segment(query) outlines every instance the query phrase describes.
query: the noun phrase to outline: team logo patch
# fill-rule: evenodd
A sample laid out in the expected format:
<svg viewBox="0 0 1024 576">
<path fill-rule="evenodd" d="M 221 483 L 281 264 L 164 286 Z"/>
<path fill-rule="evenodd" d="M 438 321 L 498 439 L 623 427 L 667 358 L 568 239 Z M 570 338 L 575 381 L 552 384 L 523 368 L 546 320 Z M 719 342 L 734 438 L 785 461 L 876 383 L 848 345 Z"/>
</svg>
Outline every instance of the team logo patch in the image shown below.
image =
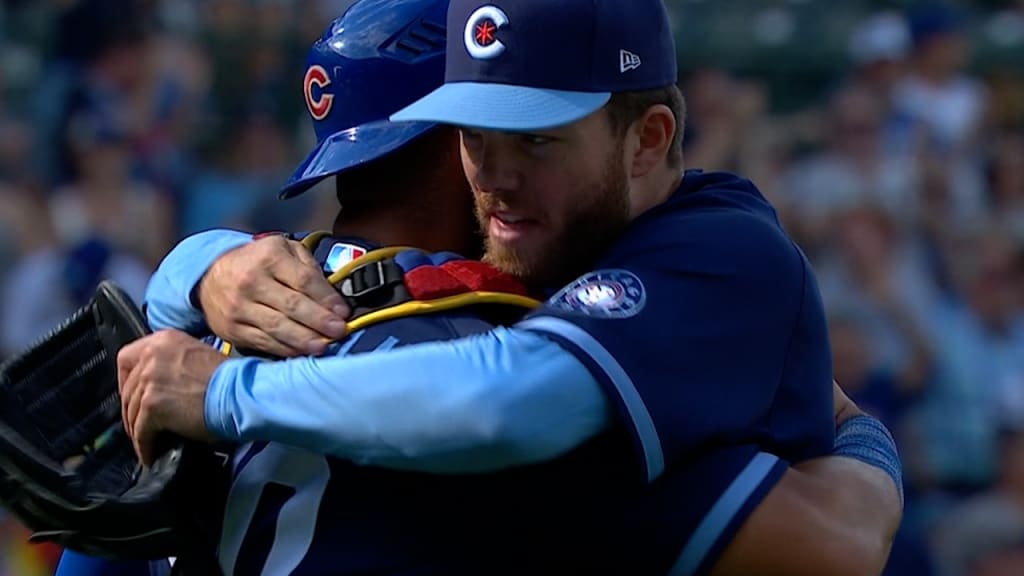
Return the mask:
<svg viewBox="0 0 1024 576">
<path fill-rule="evenodd" d="M 333 105 L 334 95 L 328 93 L 324 90 L 332 83 L 326 70 L 321 65 L 313 65 L 307 71 L 304 80 L 304 93 L 307 106 L 313 119 L 320 121 L 327 117 Z M 314 86 L 317 90 L 314 95 Z"/>
<path fill-rule="evenodd" d="M 328 273 L 332 273 L 348 263 L 366 254 L 365 249 L 355 245 L 344 243 L 335 243 L 332 247 L 325 261 L 324 270 Z"/>
<path fill-rule="evenodd" d="M 492 59 L 503 53 L 506 47 L 496 36 L 497 31 L 509 23 L 508 16 L 499 7 L 488 5 L 479 8 L 470 15 L 464 31 L 464 43 L 471 58 L 483 60 Z"/>
<path fill-rule="evenodd" d="M 646 293 L 644 285 L 636 275 L 625 270 L 600 270 L 583 276 L 564 288 L 549 300 L 548 304 L 553 307 L 572 311 L 599 318 L 626 318 L 634 316 L 642 310 L 646 302 Z"/>
</svg>

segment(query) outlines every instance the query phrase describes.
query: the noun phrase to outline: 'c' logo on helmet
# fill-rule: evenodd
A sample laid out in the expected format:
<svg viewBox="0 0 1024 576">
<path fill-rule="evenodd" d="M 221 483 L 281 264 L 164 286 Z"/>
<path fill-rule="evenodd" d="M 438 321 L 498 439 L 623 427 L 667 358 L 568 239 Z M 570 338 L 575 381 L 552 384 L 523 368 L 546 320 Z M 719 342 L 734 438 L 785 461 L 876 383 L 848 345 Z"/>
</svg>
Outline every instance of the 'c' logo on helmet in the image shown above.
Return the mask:
<svg viewBox="0 0 1024 576">
<path fill-rule="evenodd" d="M 464 43 L 471 58 L 483 60 L 492 59 L 503 53 L 506 47 L 495 35 L 497 31 L 509 23 L 508 17 L 499 7 L 488 5 L 477 9 L 470 16 L 464 30 Z"/>
<path fill-rule="evenodd" d="M 311 115 L 315 120 L 320 121 L 327 117 L 332 107 L 334 96 L 333 94 L 325 93 L 324 89 L 330 85 L 331 81 L 326 70 L 321 65 L 313 65 L 307 71 L 304 80 L 304 92 L 307 106 Z M 315 85 L 319 91 L 319 96 L 315 97 L 313 91 Z"/>
</svg>

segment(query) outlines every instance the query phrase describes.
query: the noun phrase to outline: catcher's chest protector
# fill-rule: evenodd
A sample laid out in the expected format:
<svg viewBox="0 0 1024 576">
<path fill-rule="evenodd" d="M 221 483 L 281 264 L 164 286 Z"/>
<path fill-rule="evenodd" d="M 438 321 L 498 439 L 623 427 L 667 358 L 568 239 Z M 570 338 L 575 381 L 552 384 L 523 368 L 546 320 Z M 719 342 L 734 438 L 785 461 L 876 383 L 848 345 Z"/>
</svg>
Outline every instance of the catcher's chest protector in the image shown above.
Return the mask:
<svg viewBox="0 0 1024 576">
<path fill-rule="evenodd" d="M 467 309 L 496 325 L 508 325 L 518 320 L 528 311 L 541 304 L 531 297 L 522 282 L 489 265 L 450 253 L 429 253 L 409 247 L 379 247 L 361 238 L 332 236 L 326 232 L 315 232 L 298 238 L 321 264 L 328 279 L 344 297 L 353 312 L 347 324 L 350 333 L 387 320 L 459 309 Z M 235 351 L 230 344 L 217 341 L 218 346 L 224 354 L 259 355 L 257 351 Z"/>
<path fill-rule="evenodd" d="M 0 503 L 32 530 L 34 540 L 51 541 L 61 546 L 95 556 L 123 559 L 157 559 L 177 555 L 189 573 L 214 573 L 212 553 L 219 531 L 223 504 L 230 480 L 225 454 L 205 445 L 168 437 L 166 450 L 148 471 L 141 466 L 121 422 L 116 363 L 118 349 L 150 332 L 143 315 L 123 290 L 109 281 L 100 284 L 92 300 L 37 344 L 0 367 Z M 301 238 L 354 311 L 348 328 L 353 331 L 396 318 L 465 308 L 494 324 L 509 324 L 538 304 L 518 281 L 486 265 L 451 254 L 430 254 L 410 248 L 378 248 L 360 239 L 334 238 L 323 232 Z M 230 344 L 216 342 L 224 354 L 256 354 L 260 352 L 232 350 Z"/>
</svg>

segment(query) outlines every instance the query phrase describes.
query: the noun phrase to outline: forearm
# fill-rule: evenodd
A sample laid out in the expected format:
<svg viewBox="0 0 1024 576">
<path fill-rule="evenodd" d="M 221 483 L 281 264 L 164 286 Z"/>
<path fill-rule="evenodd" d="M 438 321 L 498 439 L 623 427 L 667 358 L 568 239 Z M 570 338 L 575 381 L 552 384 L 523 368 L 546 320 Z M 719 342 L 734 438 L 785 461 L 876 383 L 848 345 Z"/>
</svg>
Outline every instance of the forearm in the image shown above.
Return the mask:
<svg viewBox="0 0 1024 576">
<path fill-rule="evenodd" d="M 257 359 L 236 359 L 223 363 L 212 378 L 206 399 L 206 423 L 211 432 L 226 439 L 276 441 L 370 465 L 443 473 L 483 472 L 540 462 L 559 456 L 595 435 L 608 425 L 610 409 L 602 390 L 586 368 L 572 355 L 542 336 L 517 330 L 498 329 L 483 335 L 454 341 L 412 345 L 388 351 L 344 357 L 300 358 L 268 363 Z"/>
<path fill-rule="evenodd" d="M 817 576 L 824 573 L 833 576 L 880 575 L 887 559 L 890 545 L 901 516 L 897 493 L 890 477 L 879 469 L 849 458 L 830 457 L 805 462 L 789 470 L 753 512 L 719 559 L 711 573 L 715 576 L 749 575 L 774 576 Z"/>
<path fill-rule="evenodd" d="M 903 501 L 901 467 L 895 443 L 888 431 L 877 419 L 862 415 L 847 418 L 837 431 L 836 444 L 831 456 L 803 462 L 790 469 L 751 514 L 727 548 L 713 572 L 716 576 L 753 573 L 771 575 L 830 574 L 840 576 L 878 575 L 885 566 L 892 540 L 901 520 Z"/>
<path fill-rule="evenodd" d="M 145 297 L 145 308 L 147 319 L 152 329 L 177 329 L 192 333 L 200 332 L 206 326 L 202 314 L 192 301 L 192 291 L 209 268 L 220 256 L 251 241 L 251 234 L 230 230 L 210 230 L 187 237 L 175 246 L 165 257 L 150 280 Z"/>
</svg>

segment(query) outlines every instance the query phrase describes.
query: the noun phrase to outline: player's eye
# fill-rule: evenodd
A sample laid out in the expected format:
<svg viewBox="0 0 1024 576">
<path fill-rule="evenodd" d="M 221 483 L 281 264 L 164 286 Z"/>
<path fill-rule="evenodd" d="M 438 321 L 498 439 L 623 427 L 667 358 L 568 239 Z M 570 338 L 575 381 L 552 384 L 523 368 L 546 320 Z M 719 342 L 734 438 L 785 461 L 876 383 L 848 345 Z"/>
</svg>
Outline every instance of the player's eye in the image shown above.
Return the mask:
<svg viewBox="0 0 1024 576">
<path fill-rule="evenodd" d="M 551 137 L 538 134 L 522 134 L 522 141 L 526 144 L 533 147 L 542 146 L 549 144 L 555 141 L 555 139 Z"/>
</svg>

